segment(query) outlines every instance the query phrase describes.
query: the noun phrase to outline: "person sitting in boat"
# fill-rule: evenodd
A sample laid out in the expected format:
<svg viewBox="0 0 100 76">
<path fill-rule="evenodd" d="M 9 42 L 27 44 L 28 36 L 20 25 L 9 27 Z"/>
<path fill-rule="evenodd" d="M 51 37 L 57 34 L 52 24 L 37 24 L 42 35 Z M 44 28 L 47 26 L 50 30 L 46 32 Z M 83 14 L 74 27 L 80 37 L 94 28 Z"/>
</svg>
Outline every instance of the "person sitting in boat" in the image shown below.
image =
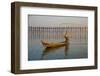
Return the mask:
<svg viewBox="0 0 100 76">
<path fill-rule="evenodd" d="M 68 39 L 68 35 L 67 31 L 64 35 L 65 41 L 69 40 Z"/>
</svg>

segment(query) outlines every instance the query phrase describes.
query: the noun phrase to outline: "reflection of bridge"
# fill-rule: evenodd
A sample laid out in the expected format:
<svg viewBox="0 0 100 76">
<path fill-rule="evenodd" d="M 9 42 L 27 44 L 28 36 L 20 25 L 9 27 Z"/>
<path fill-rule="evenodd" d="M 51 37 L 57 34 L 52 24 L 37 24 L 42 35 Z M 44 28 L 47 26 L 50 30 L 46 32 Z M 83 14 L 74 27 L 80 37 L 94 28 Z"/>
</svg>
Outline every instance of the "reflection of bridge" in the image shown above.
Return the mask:
<svg viewBox="0 0 100 76">
<path fill-rule="evenodd" d="M 72 38 L 77 39 L 86 39 L 87 41 L 88 29 L 87 27 L 30 27 L 28 28 L 29 32 L 29 36 L 31 36 L 28 38 L 37 39 L 60 39 L 64 38 L 64 33 L 67 32 L 68 32 L 69 36 L 69 38 L 70 38 L 74 39 Z"/>
</svg>

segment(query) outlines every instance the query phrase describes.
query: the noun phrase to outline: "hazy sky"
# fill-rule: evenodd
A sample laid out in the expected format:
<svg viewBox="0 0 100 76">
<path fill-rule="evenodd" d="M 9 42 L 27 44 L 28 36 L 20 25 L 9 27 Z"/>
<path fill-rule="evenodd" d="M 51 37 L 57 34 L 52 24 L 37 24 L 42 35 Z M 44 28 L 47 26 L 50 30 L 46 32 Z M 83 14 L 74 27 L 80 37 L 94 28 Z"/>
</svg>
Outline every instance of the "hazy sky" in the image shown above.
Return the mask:
<svg viewBox="0 0 100 76">
<path fill-rule="evenodd" d="M 56 26 L 70 26 L 68 27 L 72 26 L 76 26 L 74 27 L 79 26 L 87 26 L 88 22 L 88 18 L 86 17 L 78 17 L 64 16 L 53 16 L 47 15 L 49 16 L 41 15 L 28 15 L 28 22 L 29 26 L 35 26 L 46 27 L 53 26 L 51 27 Z"/>
</svg>

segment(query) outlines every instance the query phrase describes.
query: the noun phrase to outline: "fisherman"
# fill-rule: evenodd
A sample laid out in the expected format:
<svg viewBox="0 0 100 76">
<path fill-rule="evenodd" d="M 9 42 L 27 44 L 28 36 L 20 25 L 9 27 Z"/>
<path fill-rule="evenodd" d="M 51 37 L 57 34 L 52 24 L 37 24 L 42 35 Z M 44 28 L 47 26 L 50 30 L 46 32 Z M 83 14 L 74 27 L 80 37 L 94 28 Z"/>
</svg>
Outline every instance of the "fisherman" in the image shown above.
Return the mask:
<svg viewBox="0 0 100 76">
<path fill-rule="evenodd" d="M 68 34 L 67 31 L 64 35 L 65 41 L 68 41 Z"/>
</svg>

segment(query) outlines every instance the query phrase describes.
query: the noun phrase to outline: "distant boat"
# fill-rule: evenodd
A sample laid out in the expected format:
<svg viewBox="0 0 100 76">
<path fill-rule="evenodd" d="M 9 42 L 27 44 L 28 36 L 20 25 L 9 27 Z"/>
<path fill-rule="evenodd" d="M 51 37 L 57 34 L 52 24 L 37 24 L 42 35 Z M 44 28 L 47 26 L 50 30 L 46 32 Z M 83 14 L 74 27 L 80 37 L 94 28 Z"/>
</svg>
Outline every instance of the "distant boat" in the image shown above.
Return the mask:
<svg viewBox="0 0 100 76">
<path fill-rule="evenodd" d="M 41 42 L 45 48 L 47 48 L 58 47 L 66 45 L 66 44 L 68 41 L 68 36 L 66 32 L 64 36 L 65 40 L 66 41 L 60 42 L 50 42 L 43 40 L 41 40 Z"/>
</svg>

